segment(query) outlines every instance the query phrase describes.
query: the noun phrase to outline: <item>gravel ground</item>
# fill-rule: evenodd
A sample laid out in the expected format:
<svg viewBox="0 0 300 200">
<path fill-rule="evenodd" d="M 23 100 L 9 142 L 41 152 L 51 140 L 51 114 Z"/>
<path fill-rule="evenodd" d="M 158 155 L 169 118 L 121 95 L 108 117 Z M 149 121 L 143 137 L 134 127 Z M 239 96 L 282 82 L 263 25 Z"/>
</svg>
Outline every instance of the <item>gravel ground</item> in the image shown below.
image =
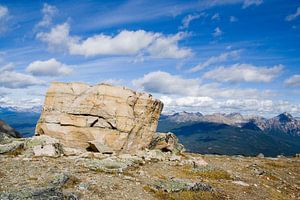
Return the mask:
<svg viewBox="0 0 300 200">
<path fill-rule="evenodd" d="M 138 167 L 130 168 L 122 173 L 107 173 L 91 170 L 85 167 L 84 160 L 72 157 L 49 158 L 45 157 L 28 158 L 9 156 L 0 156 L 0 194 L 9 192 L 13 193 L 28 188 L 45 188 L 57 183 L 57 180 L 63 180 L 65 175 L 69 179 L 63 183 L 62 190 L 64 194 L 71 194 L 78 199 L 141 199 L 145 200 L 156 199 L 243 199 L 300 199 L 300 158 L 262 158 L 236 157 L 207 155 L 189 154 L 189 156 L 203 158 L 209 165 L 195 169 L 191 166 L 181 164 L 177 161 L 171 161 L 149 162 Z M 186 192 L 171 194 L 163 191 L 159 192 L 150 188 L 158 181 L 169 181 L 167 180 L 179 179 L 194 182 L 201 182 L 210 185 L 213 189 L 213 191 L 197 194 L 199 198 L 192 192 Z"/>
</svg>

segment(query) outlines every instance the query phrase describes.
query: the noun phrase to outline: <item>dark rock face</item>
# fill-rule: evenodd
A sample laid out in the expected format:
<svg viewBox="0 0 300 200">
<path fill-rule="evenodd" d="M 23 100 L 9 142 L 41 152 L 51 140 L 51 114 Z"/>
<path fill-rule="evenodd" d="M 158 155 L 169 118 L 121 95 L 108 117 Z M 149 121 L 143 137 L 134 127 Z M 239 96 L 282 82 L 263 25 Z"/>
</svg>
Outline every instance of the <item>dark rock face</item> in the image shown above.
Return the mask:
<svg viewBox="0 0 300 200">
<path fill-rule="evenodd" d="M 245 129 L 246 129 L 257 131 L 261 131 L 261 129 L 256 125 L 254 121 L 250 121 L 250 122 L 243 124 L 242 128 Z"/>
<path fill-rule="evenodd" d="M 6 143 L 6 142 L 11 140 L 13 138 L 18 138 L 22 136 L 14 129 L 4 122 L 5 121 L 0 120 L 0 144 Z"/>
<path fill-rule="evenodd" d="M 268 120 L 267 123 L 267 130 L 271 131 L 282 132 L 291 135 L 296 136 L 300 136 L 300 122 L 291 115 L 288 113 L 283 113 L 281 114 Z"/>
<path fill-rule="evenodd" d="M 292 115 L 291 115 L 288 113 L 283 113 L 277 116 L 277 117 L 279 121 L 279 122 L 284 123 L 290 122 L 294 120 L 293 119 Z"/>
<path fill-rule="evenodd" d="M 8 137 L 12 137 L 16 138 L 20 137 L 20 135 L 16 130 L 11 127 L 6 123 L 4 121 L 0 120 L 0 140 L 1 142 L 1 138 L 5 136 L 4 135 Z"/>
</svg>

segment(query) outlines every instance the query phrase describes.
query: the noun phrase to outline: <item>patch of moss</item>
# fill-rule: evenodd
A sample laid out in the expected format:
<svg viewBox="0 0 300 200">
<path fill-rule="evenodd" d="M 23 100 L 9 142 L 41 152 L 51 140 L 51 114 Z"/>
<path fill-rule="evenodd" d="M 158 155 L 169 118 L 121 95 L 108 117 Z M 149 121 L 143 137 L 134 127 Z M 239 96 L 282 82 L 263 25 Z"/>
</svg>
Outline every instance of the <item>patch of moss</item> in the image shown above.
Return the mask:
<svg viewBox="0 0 300 200">
<path fill-rule="evenodd" d="M 29 148 L 40 145 L 43 145 L 43 141 L 35 139 L 31 139 L 33 140 L 27 140 L 25 144 L 26 147 Z"/>
<path fill-rule="evenodd" d="M 151 187 L 147 186 L 144 186 L 144 190 L 152 194 L 153 194 L 154 197 L 160 200 L 216 200 L 221 199 L 223 198 L 219 195 L 212 192 L 204 191 L 185 191 L 168 193 L 160 190 L 154 191 Z"/>
<path fill-rule="evenodd" d="M 29 177 L 28 180 L 33 181 L 35 181 L 39 179 L 36 177 Z"/>
</svg>

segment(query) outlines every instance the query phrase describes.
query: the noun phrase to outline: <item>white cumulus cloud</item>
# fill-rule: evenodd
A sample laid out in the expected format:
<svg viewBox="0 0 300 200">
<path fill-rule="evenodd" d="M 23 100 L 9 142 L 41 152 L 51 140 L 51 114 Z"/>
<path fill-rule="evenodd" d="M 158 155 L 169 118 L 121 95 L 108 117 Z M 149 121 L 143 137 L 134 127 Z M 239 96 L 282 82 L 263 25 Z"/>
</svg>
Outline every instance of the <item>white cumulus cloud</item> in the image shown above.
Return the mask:
<svg viewBox="0 0 300 200">
<path fill-rule="evenodd" d="M 189 94 L 191 95 L 199 90 L 199 80 L 195 79 L 184 79 L 179 76 L 168 74 L 170 73 L 160 71 L 156 71 L 144 75 L 144 77 L 137 79 L 133 81 L 133 84 L 146 91 L 152 93 L 171 94 L 175 94 L 184 95 Z"/>
<path fill-rule="evenodd" d="M 42 32 L 37 34 L 37 38 L 44 42 L 46 42 L 49 46 L 50 49 L 55 50 L 58 48 L 68 49 L 68 46 L 73 43 L 74 43 L 79 39 L 75 37 L 70 37 L 69 34 L 70 28 L 69 24 L 65 23 L 64 24 L 56 25 L 58 26 L 53 27 L 49 33 L 44 33 Z"/>
<path fill-rule="evenodd" d="M 73 69 L 69 67 L 69 66 L 62 63 L 53 58 L 45 61 L 35 61 L 29 64 L 26 70 L 28 72 L 35 76 L 56 76 L 69 75 L 71 72 L 72 74 Z"/>
<path fill-rule="evenodd" d="M 228 98 L 224 99 L 207 97 L 208 96 L 198 97 L 189 96 L 183 97 L 176 97 L 163 95 L 158 98 L 164 103 L 164 108 L 163 113 L 169 113 L 182 111 L 195 112 L 199 112 L 208 114 L 213 113 L 228 113 L 239 112 L 245 114 L 254 115 L 273 116 L 283 112 L 288 112 L 293 114 L 298 114 L 300 110 L 300 106 L 287 101 L 266 99 L 249 97 L 250 98 Z"/>
<path fill-rule="evenodd" d="M 69 46 L 70 53 L 76 55 L 92 56 L 99 55 L 133 55 L 144 49 L 150 45 L 159 35 L 141 30 L 135 31 L 129 31 L 125 30 L 113 37 L 106 35 L 101 34 L 86 39 L 81 42 L 71 43 Z"/>
<path fill-rule="evenodd" d="M 52 50 L 60 47 L 67 50 L 72 55 L 94 56 L 101 55 L 138 55 L 142 53 L 146 53 L 153 57 L 162 58 L 184 58 L 191 55 L 191 50 L 188 48 L 183 48 L 179 47 L 178 42 L 184 38 L 186 34 L 182 33 L 167 36 L 160 33 L 147 32 L 143 30 L 132 31 L 124 30 L 114 36 L 101 34 L 95 35 L 85 39 L 82 39 L 76 36 L 70 36 L 70 28 L 69 24 L 65 23 L 54 27 L 53 27 L 49 33 L 38 33 L 37 38 L 44 42 L 46 42 Z"/>
<path fill-rule="evenodd" d="M 138 79 L 133 80 L 133 85 L 142 90 L 148 92 L 152 93 L 168 95 L 187 96 L 192 96 L 197 97 L 201 96 L 218 97 L 222 97 L 226 98 L 231 97 L 237 97 L 252 96 L 252 97 L 269 96 L 273 94 L 268 91 L 259 91 L 255 89 L 240 89 L 232 87 L 233 88 L 226 88 L 220 87 L 220 85 L 216 83 L 208 84 L 202 84 L 199 79 L 186 79 L 182 77 L 177 75 L 173 75 L 169 73 L 160 71 L 155 71 L 149 73 Z"/>
<path fill-rule="evenodd" d="M 296 74 L 297 75 L 294 75 L 285 80 L 285 85 L 290 86 L 300 86 L 300 75 Z"/>
<path fill-rule="evenodd" d="M 180 48 L 178 44 L 178 42 L 186 36 L 186 34 L 182 33 L 178 33 L 178 34 L 170 36 L 161 36 L 156 39 L 153 43 L 153 44 L 149 46 L 148 50 L 150 54 L 154 57 L 159 58 L 173 58 L 177 59 L 184 58 L 188 57 L 192 55 L 192 53 L 191 49 L 187 48 Z"/>
<path fill-rule="evenodd" d="M 294 14 L 292 14 L 288 15 L 285 19 L 287 20 L 285 21 L 291 21 L 295 19 L 300 16 L 300 8 L 299 6 Z"/>
<path fill-rule="evenodd" d="M 0 85 L 1 87 L 14 89 L 19 88 L 26 88 L 30 86 L 39 85 L 45 84 L 44 83 L 44 82 L 38 79 L 33 76 L 14 71 L 13 65 L 7 65 L 2 68 L 0 68 Z"/>
<path fill-rule="evenodd" d="M 277 65 L 273 67 L 259 67 L 249 64 L 235 64 L 229 67 L 219 67 L 210 71 L 206 72 L 203 76 L 203 78 L 215 80 L 219 82 L 269 82 L 273 80 L 283 69 L 283 65 Z"/>
</svg>

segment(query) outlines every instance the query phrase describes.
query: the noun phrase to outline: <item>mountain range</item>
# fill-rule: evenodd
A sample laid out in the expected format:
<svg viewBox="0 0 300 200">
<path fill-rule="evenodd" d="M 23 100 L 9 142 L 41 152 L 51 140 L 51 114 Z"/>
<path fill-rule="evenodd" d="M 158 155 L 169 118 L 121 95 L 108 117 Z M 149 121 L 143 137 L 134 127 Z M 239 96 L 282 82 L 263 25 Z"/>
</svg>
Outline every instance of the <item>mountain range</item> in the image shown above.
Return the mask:
<svg viewBox="0 0 300 200">
<path fill-rule="evenodd" d="M 255 156 L 262 152 L 266 156 L 273 156 L 282 155 L 291 156 L 300 152 L 300 122 L 299 118 L 294 117 L 288 113 L 283 113 L 270 119 L 258 116 L 243 115 L 239 113 L 235 113 L 227 114 L 219 113 L 204 115 L 198 112 L 193 113 L 185 112 L 181 112 L 168 115 L 161 115 L 158 125 L 157 132 L 172 132 L 176 134 L 181 142 L 189 152 L 208 154 L 236 155 Z M 0 107 L 0 119 L 6 122 L 20 133 L 22 137 L 28 137 L 34 135 L 36 124 L 40 116 L 41 107 L 26 108 L 8 107 Z"/>
<path fill-rule="evenodd" d="M 38 106 L 30 108 L 9 107 L 1 107 L 0 105 L 0 119 L 3 120 L 19 132 L 22 136 L 23 137 L 28 137 L 34 135 L 35 129 L 36 124 L 40 116 L 40 114 L 42 107 Z"/>
<path fill-rule="evenodd" d="M 165 132 L 174 132 L 179 138 L 180 142 L 184 144 L 188 151 L 192 152 L 210 154 L 217 154 L 254 156 L 260 153 L 262 153 L 267 156 L 285 155 L 290 156 L 300 152 L 300 121 L 288 113 L 284 113 L 269 119 L 259 116 L 255 116 L 243 115 L 239 113 L 233 113 L 229 114 L 217 113 L 208 115 L 204 115 L 200 113 L 194 113 L 182 112 L 169 115 L 162 115 L 158 125 L 158 131 Z"/>
</svg>

